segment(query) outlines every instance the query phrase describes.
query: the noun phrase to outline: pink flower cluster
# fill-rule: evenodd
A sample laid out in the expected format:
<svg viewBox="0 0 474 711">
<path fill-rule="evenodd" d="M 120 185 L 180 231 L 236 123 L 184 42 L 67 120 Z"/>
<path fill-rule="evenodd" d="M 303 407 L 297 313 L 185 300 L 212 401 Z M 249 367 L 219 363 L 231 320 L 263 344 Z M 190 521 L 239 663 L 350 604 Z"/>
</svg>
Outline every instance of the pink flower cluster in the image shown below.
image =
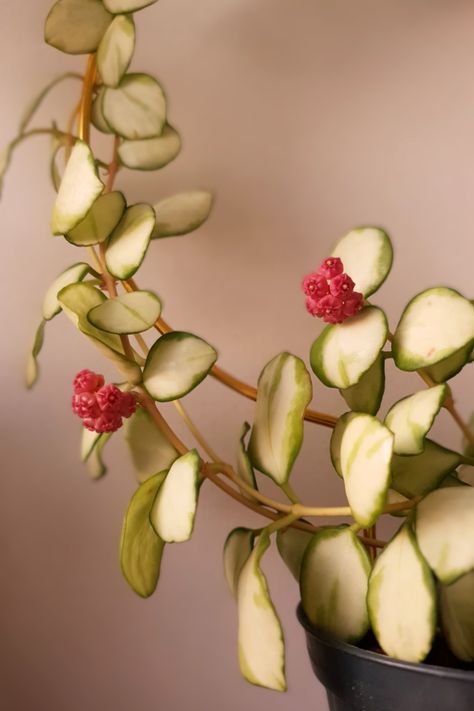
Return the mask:
<svg viewBox="0 0 474 711">
<path fill-rule="evenodd" d="M 363 294 L 354 291 L 354 282 L 344 271 L 343 263 L 339 257 L 329 257 L 323 261 L 317 272 L 310 273 L 303 279 L 302 288 L 306 296 L 306 308 L 310 314 L 321 318 L 327 323 L 334 324 L 341 323 L 348 318 L 356 314 L 363 307 Z"/>
<path fill-rule="evenodd" d="M 86 369 L 79 372 L 73 381 L 74 393 L 72 400 L 72 411 L 81 418 L 85 428 L 99 433 L 114 432 L 122 426 L 122 418 L 129 418 L 135 411 L 137 405 L 135 395 L 131 392 L 123 392 L 113 384 L 105 385 L 103 376 Z"/>
</svg>

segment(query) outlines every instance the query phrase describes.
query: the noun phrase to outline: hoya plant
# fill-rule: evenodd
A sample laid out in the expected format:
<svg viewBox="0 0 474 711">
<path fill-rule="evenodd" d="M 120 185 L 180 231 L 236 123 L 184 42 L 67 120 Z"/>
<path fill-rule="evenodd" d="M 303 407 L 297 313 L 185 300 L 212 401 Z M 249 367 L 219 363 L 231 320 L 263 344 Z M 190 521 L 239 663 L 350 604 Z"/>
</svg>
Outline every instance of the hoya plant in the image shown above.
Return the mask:
<svg viewBox="0 0 474 711">
<path fill-rule="evenodd" d="M 120 170 L 161 170 L 180 153 L 181 140 L 169 117 L 165 92 L 154 76 L 131 69 L 135 44 L 134 13 L 156 3 L 152 0 L 57 0 L 45 20 L 45 42 L 64 53 L 88 55 L 83 76 L 68 71 L 44 88 L 22 116 L 17 134 L 0 159 L 2 177 L 17 144 L 37 134 L 50 135 L 50 176 L 57 194 L 51 209 L 51 234 L 70 243 L 71 261 L 45 290 L 40 321 L 27 363 L 26 382 L 31 389 L 38 377 L 38 360 L 50 319 L 63 317 L 89 341 L 92 360 L 94 349 L 116 366 L 116 383 L 105 383 L 102 374 L 86 367 L 73 378 L 72 411 L 82 422 L 81 456 L 94 479 L 104 476 L 103 448 L 122 431 L 136 469 L 137 486 L 124 516 L 119 559 L 125 582 L 141 597 L 150 597 L 157 587 L 164 547 L 187 542 L 193 534 L 202 483 L 207 481 L 262 517 L 259 529 L 239 527 L 230 532 L 223 546 L 224 576 L 237 605 L 239 669 L 249 682 L 281 691 L 286 689 L 284 636 L 262 567 L 267 550 L 274 544 L 299 585 L 304 614 L 312 625 L 350 643 L 360 642 L 371 628 L 383 653 L 400 660 L 423 662 L 440 627 L 453 654 L 461 661 L 474 661 L 474 435 L 455 406 L 450 381 L 472 362 L 474 343 L 474 306 L 468 297 L 441 285 L 413 296 L 392 331 L 383 309 L 372 300 L 391 270 L 393 251 L 389 235 L 377 226 L 360 227 L 343 236 L 302 284 L 308 312 L 327 324 L 312 345 L 308 358 L 314 379 L 303 359 L 289 352 L 278 353 L 263 367 L 256 389 L 219 368 L 217 349 L 197 334 L 174 330 L 163 318 L 160 296 L 139 286 L 136 275 L 153 242 L 194 231 L 209 217 L 214 197 L 207 191 L 187 189 L 177 194 L 158 196 L 156 204 L 132 203 L 114 185 Z M 234 462 L 222 461 L 186 412 L 182 400 L 210 375 L 255 402 L 253 422 L 242 424 Z M 330 453 L 335 475 L 342 478 L 348 503 L 331 508 L 303 503 L 289 480 L 303 442 L 304 419 L 332 429 Z M 38 107 L 58 81 L 78 81 L 78 100 L 67 126 L 30 127 Z M 442 408 L 450 413 L 465 436 L 462 451 L 454 451 L 428 436 Z M 384 402 L 386 416 L 379 415 L 385 390 L 385 371 L 394 368 L 421 376 L 415 391 L 410 378 L 404 397 L 396 403 Z M 308 409 L 314 384 L 340 390 L 343 414 L 338 417 Z M 190 433 L 184 442 L 162 416 L 161 402 L 174 402 Z M 390 514 L 399 526 L 391 540 L 381 540 L 375 531 L 379 518 Z M 98 133 L 110 138 L 110 157 L 105 160 L 96 148 Z M 279 491 L 273 497 L 260 493 L 258 479 L 267 476 Z M 145 331 L 156 334 L 151 348 L 142 336 Z M 319 517 L 332 517 L 333 525 L 318 526 Z"/>
</svg>

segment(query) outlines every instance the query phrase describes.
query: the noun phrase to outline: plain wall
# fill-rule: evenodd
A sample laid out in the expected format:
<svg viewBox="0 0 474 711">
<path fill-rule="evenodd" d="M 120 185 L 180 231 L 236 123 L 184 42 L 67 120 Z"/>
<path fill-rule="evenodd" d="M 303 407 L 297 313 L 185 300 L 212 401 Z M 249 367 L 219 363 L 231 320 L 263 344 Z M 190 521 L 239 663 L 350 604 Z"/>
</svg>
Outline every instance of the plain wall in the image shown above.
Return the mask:
<svg viewBox="0 0 474 711">
<path fill-rule="evenodd" d="M 469 0 L 163 0 L 137 15 L 138 47 L 132 68 L 156 74 L 168 92 L 170 119 L 183 136 L 183 152 L 171 166 L 155 174 L 122 172 L 116 181 L 130 201 L 155 201 L 176 191 L 201 187 L 215 190 L 217 197 L 212 217 L 198 233 L 153 244 L 137 281 L 162 296 L 165 316 L 176 328 L 193 331 L 218 347 L 221 366 L 254 384 L 264 363 L 284 349 L 304 357 L 322 326 L 306 314 L 299 286 L 302 275 L 317 266 L 337 238 L 359 224 L 382 224 L 394 238 L 396 254 L 392 277 L 375 297 L 395 327 L 403 306 L 413 294 L 430 285 L 450 284 L 472 298 L 474 153 L 474 4 Z M 18 150 L 6 180 L 0 208 L 2 251 L 2 364 L 0 537 L 2 576 L 0 591 L 0 708 L 5 711 L 119 711 L 159 708 L 163 711 L 326 708 L 325 694 L 310 670 L 301 629 L 294 617 L 299 591 L 273 550 L 266 556 L 265 571 L 286 632 L 289 692 L 284 696 L 250 686 L 239 677 L 236 649 L 237 615 L 222 573 L 222 546 L 228 532 L 236 525 L 261 525 L 260 520 L 207 483 L 203 488 L 193 541 L 166 548 L 158 592 L 146 602 L 133 595 L 120 575 L 117 553 L 122 517 L 135 486 L 133 471 L 119 433 L 107 447 L 108 476 L 92 483 L 78 457 L 80 427 L 70 410 L 71 380 L 85 366 L 113 376 L 113 371 L 63 317 L 48 324 L 38 386 L 32 394 L 23 389 L 23 364 L 39 317 L 42 292 L 61 269 L 83 257 L 80 251 L 49 234 L 49 218 L 54 195 L 48 179 L 48 140 L 39 137 Z M 42 43 L 42 23 L 50 4 L 49 0 L 2 0 L 0 144 L 13 137 L 23 106 L 50 77 L 68 69 L 83 70 L 85 59 L 65 56 Z M 241 422 L 252 417 L 253 405 L 209 378 L 185 403 L 219 453 L 232 459 Z M 307 504 L 343 504 L 342 486 L 331 468 L 327 451 L 330 431 L 307 424 L 304 450 L 291 480 Z M 58 118 L 62 125 L 76 100 L 79 83 L 55 89 L 35 125 Z M 388 367 L 388 404 L 422 386 L 415 375 L 401 376 Z M 346 409 L 340 395 L 315 381 L 314 408 L 340 414 Z M 454 392 L 460 408 L 467 416 L 472 405 L 472 382 L 464 374 Z M 460 436 L 444 413 L 436 426 L 442 443 L 458 448 Z M 170 407 L 164 408 L 183 437 L 192 444 Z M 109 156 L 110 145 L 101 141 L 100 155 Z M 269 482 L 262 487 L 278 496 Z"/>
</svg>

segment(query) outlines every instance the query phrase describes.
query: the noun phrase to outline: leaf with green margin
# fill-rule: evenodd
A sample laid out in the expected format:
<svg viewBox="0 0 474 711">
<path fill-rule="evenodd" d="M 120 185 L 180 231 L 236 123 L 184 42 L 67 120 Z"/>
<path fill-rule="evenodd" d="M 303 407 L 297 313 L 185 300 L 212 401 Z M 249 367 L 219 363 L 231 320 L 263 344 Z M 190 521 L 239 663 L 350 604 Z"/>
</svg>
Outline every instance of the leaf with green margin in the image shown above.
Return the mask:
<svg viewBox="0 0 474 711">
<path fill-rule="evenodd" d="M 287 482 L 293 466 L 302 445 L 304 431 L 304 414 L 312 396 L 312 388 L 309 374 L 302 360 L 288 353 L 284 352 L 272 359 L 261 372 L 258 383 L 255 416 L 248 449 L 248 454 L 251 462 L 258 470 L 272 478 L 277 484 L 281 485 Z"/>
<path fill-rule="evenodd" d="M 105 6 L 111 13 L 115 14 L 133 12 L 140 10 L 153 4 L 158 0 L 103 0 Z"/>
<path fill-rule="evenodd" d="M 422 661 L 430 651 L 436 629 L 436 591 L 431 573 L 419 549 L 409 524 L 404 524 L 377 558 L 369 580 L 369 587 L 367 599 L 371 625 L 375 635 L 381 647 L 390 657 L 412 662 Z"/>
<path fill-rule="evenodd" d="M 400 400 L 391 407 L 386 416 L 384 423 L 394 434 L 394 453 L 401 455 L 414 455 L 419 454 L 423 451 L 425 437 L 431 428 L 435 419 L 443 405 L 447 391 L 445 384 L 441 384 L 418 392 Z"/>
<path fill-rule="evenodd" d="M 418 505 L 416 511 L 416 535 L 418 544 L 425 559 L 438 578 L 445 584 L 450 584 L 454 582 L 460 577 L 474 568 L 474 488 L 467 486 L 463 487 L 450 487 L 436 490 L 427 495 Z"/>
<path fill-rule="evenodd" d="M 152 238 L 154 239 L 187 234 L 199 228 L 208 218 L 212 208 L 214 199 L 212 193 L 205 191 L 195 190 L 193 191 L 181 192 L 162 200 L 154 205 L 156 217 L 156 223 Z"/>
<path fill-rule="evenodd" d="M 461 349 L 472 349 L 474 342 L 474 306 L 457 291 L 444 287 L 438 287 L 425 290 L 413 298 L 404 310 L 394 335 L 392 350 L 396 366 L 402 370 L 411 371 L 432 366 L 443 361 Z"/>
<path fill-rule="evenodd" d="M 130 334 L 141 333 L 152 327 L 159 318 L 161 311 L 161 304 L 157 296 L 153 292 L 140 290 L 108 299 L 101 304 L 95 307 L 87 314 L 87 318 L 92 325 L 101 330 L 109 333 L 122 334 Z"/>
<path fill-rule="evenodd" d="M 152 138 L 160 135 L 164 128 L 166 120 L 166 99 L 162 88 L 154 78 L 141 72 L 124 76 L 117 88 L 107 88 L 102 99 L 102 111 L 104 119 L 114 132 L 126 139 L 133 140 Z"/>
<path fill-rule="evenodd" d="M 45 320 L 50 320 L 61 311 L 61 306 L 58 300 L 57 296 L 61 289 L 70 284 L 81 282 L 90 271 L 90 267 L 88 263 L 82 262 L 78 262 L 63 270 L 53 282 L 47 290 L 43 298 L 42 307 L 42 315 Z"/>
<path fill-rule="evenodd" d="M 192 449 L 174 461 L 153 503 L 150 513 L 150 522 L 156 532 L 165 542 L 172 543 L 184 542 L 190 539 L 193 532 L 201 478 L 200 474 L 201 460 L 196 450 Z"/>
<path fill-rule="evenodd" d="M 171 401 L 181 398 L 199 385 L 209 372 L 217 359 L 217 352 L 204 340 L 190 333 L 174 331 L 159 337 L 150 350 L 146 362 L 143 374 L 145 387 L 153 399 L 162 402 Z"/>
<path fill-rule="evenodd" d="M 239 650 L 239 664 L 242 675 L 250 683 L 279 691 L 286 691 L 285 666 L 285 652 L 283 632 L 277 614 L 270 597 L 266 579 L 260 567 L 262 557 L 270 544 L 269 534 L 265 529 L 259 537 L 253 550 L 243 567 L 240 574 L 237 593 L 239 620 L 238 642 Z"/>
<path fill-rule="evenodd" d="M 366 549 L 352 530 L 346 526 L 322 529 L 314 534 L 305 551 L 301 565 L 300 582 L 300 590 L 302 605 L 306 615 L 312 624 L 348 642 L 355 642 L 365 635 L 369 627 L 369 621 L 366 600 L 371 564 Z"/>
<path fill-rule="evenodd" d="M 340 468 L 343 476 L 346 494 L 354 518 L 360 525 L 368 528 L 373 525 L 384 507 L 391 476 L 391 464 L 393 448 L 393 434 L 381 423 L 374 416 L 356 413 L 347 423 L 342 436 L 340 448 Z"/>
<path fill-rule="evenodd" d="M 366 306 L 359 313 L 340 324 L 327 326 L 313 344 L 310 353 L 310 361 L 314 374 L 328 387 L 340 388 L 345 389 L 359 382 L 363 376 L 378 358 L 388 335 L 388 325 L 384 312 L 376 307 L 372 306 Z"/>
<path fill-rule="evenodd" d="M 93 480 L 97 480 L 103 477 L 107 471 L 107 467 L 104 462 L 102 457 L 103 449 L 106 444 L 112 436 L 112 433 L 101 433 L 95 442 L 86 460 L 88 472 Z"/>
<path fill-rule="evenodd" d="M 134 275 L 142 263 L 149 245 L 150 239 L 155 223 L 155 215 L 152 207 L 144 203 L 138 203 L 127 208 L 122 218 L 108 240 L 105 258 L 106 265 L 110 273 L 118 279 L 127 279 Z"/>
<path fill-rule="evenodd" d="M 113 20 L 104 34 L 97 51 L 97 67 L 101 78 L 104 84 L 109 87 L 117 87 L 128 68 L 133 55 L 135 44 L 135 25 L 132 16 L 118 15 Z"/>
<path fill-rule="evenodd" d="M 330 254 L 339 257 L 343 262 L 344 270 L 352 279 L 355 283 L 355 290 L 361 293 L 366 297 L 375 292 L 385 280 L 390 272 L 393 260 L 393 249 L 388 235 L 382 228 L 369 226 L 355 229 L 351 231 L 340 240 Z"/>
<path fill-rule="evenodd" d="M 118 154 L 121 164 L 130 169 L 146 171 L 158 170 L 166 166 L 177 157 L 181 149 L 181 139 L 177 131 L 171 126 L 166 124 L 159 136 L 135 140 L 123 140 L 118 149 Z"/>
<path fill-rule="evenodd" d="M 438 383 L 442 383 L 457 375 L 470 361 L 472 350 L 471 344 L 468 344 L 468 346 L 457 351 L 447 358 L 429 367 L 425 368 L 426 373 L 431 377 L 434 382 Z"/>
<path fill-rule="evenodd" d="M 224 546 L 223 556 L 224 562 L 224 571 L 227 584 L 233 596 L 237 598 L 238 582 L 243 566 L 252 552 L 254 540 L 257 534 L 253 529 L 239 527 L 232 530 L 227 537 Z"/>
<path fill-rule="evenodd" d="M 178 452 L 162 433 L 157 428 L 149 413 L 143 408 L 138 408 L 134 415 L 124 422 L 124 436 L 128 445 L 138 480 L 142 482 L 161 471 L 168 470 L 179 456 Z"/>
<path fill-rule="evenodd" d="M 38 379 L 39 375 L 38 356 L 42 348 L 44 341 L 44 330 L 46 321 L 42 319 L 35 333 L 31 350 L 28 356 L 25 374 L 25 383 L 27 388 L 30 389 L 34 386 Z"/>
<path fill-rule="evenodd" d="M 111 234 L 117 226 L 124 214 L 126 207 L 126 203 L 124 195 L 118 191 L 113 191 L 99 196 L 83 220 L 65 236 L 68 242 L 79 247 L 94 245 L 104 242 Z"/>
<path fill-rule="evenodd" d="M 443 447 L 430 439 L 426 439 L 424 451 L 417 455 L 410 456 L 394 455 L 392 461 L 392 488 L 407 497 L 422 496 L 437 488 L 444 478 L 460 464 L 461 458 L 459 454 Z"/>
<path fill-rule="evenodd" d="M 167 473 L 161 472 L 143 482 L 133 495 L 128 507 L 123 525 L 120 548 L 120 563 L 122 572 L 125 578 L 134 591 L 142 597 L 147 598 L 155 591 L 159 577 L 164 544 L 151 526 L 149 518 L 152 504 Z"/>
<path fill-rule="evenodd" d="M 453 654 L 459 659 L 465 662 L 474 662 L 474 571 L 471 571 L 452 584 L 447 586 L 441 584 L 439 588 L 439 595 L 441 624 L 445 638 Z"/>
<path fill-rule="evenodd" d="M 45 23 L 44 38 L 46 43 L 61 51 L 71 54 L 86 54 L 94 52 L 97 48 L 104 33 L 112 20 L 112 16 L 104 7 L 101 0 L 58 0 L 50 10 Z"/>
<path fill-rule="evenodd" d="M 99 131 L 105 134 L 112 134 L 113 131 L 106 121 L 103 115 L 103 111 L 102 107 L 103 99 L 106 89 L 104 86 L 99 86 L 96 96 L 92 104 L 91 111 L 91 121 L 94 127 Z"/>
<path fill-rule="evenodd" d="M 72 149 L 53 208 L 51 222 L 51 230 L 54 235 L 62 235 L 69 232 L 83 220 L 95 201 L 104 189 L 104 185 L 99 178 L 93 155 L 89 147 L 85 142 L 78 140 Z"/>
<path fill-rule="evenodd" d="M 141 370 L 137 363 L 131 361 L 124 355 L 122 343 L 119 336 L 100 331 L 91 325 L 87 319 L 87 313 L 94 307 L 104 302 L 107 298 L 100 290 L 89 284 L 81 282 L 64 287 L 58 294 L 58 300 L 66 314 L 78 329 L 91 340 L 94 345 L 99 348 L 106 357 L 112 360 L 129 382 L 136 384 L 141 382 L 142 376 Z"/>
<path fill-rule="evenodd" d="M 237 450 L 236 462 L 237 468 L 237 474 L 250 486 L 255 489 L 258 489 L 254 472 L 250 459 L 247 452 L 245 443 L 246 437 L 251 428 L 250 423 L 244 422 L 239 439 Z M 254 498 L 243 489 L 241 489 L 242 495 L 252 499 Z"/>
<path fill-rule="evenodd" d="M 375 415 L 379 410 L 383 397 L 385 386 L 385 359 L 381 353 L 377 359 L 357 383 L 346 389 L 340 389 L 340 393 L 349 407 L 354 411 Z"/>
<path fill-rule="evenodd" d="M 330 455 L 331 461 L 336 472 L 342 478 L 342 472 L 340 464 L 340 450 L 343 433 L 344 433 L 346 426 L 357 413 L 353 412 L 347 412 L 340 416 L 332 433 L 330 441 Z"/>
<path fill-rule="evenodd" d="M 276 541 L 279 554 L 297 582 L 299 582 L 300 577 L 300 573 L 303 556 L 308 545 L 314 534 L 307 531 L 303 531 L 292 527 L 285 529 L 278 529 L 276 537 Z"/>
</svg>

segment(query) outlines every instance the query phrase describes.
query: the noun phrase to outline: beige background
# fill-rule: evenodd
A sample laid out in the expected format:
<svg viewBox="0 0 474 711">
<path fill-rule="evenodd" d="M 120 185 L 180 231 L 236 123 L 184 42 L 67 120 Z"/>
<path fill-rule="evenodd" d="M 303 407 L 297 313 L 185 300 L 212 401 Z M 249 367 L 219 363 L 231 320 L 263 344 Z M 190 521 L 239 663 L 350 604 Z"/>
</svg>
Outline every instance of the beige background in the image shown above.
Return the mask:
<svg viewBox="0 0 474 711">
<path fill-rule="evenodd" d="M 167 319 L 176 327 L 195 331 L 220 348 L 221 365 L 254 383 L 264 362 L 284 348 L 305 357 L 320 326 L 305 313 L 298 285 L 303 274 L 318 264 L 334 241 L 350 227 L 365 223 L 383 224 L 394 237 L 397 252 L 392 278 L 377 297 L 395 326 L 402 305 L 414 292 L 432 284 L 454 285 L 472 297 L 474 149 L 474 4 L 469 0 L 163 0 L 137 16 L 139 47 L 133 67 L 156 73 L 170 95 L 170 118 L 184 136 L 184 151 L 174 164 L 158 174 L 123 173 L 117 182 L 130 199 L 152 201 L 184 188 L 209 187 L 218 192 L 214 216 L 198 234 L 153 245 L 139 282 L 162 295 Z M 0 706 L 3 711 L 118 711 L 158 708 L 165 711 L 326 708 L 323 691 L 311 674 L 301 631 L 293 615 L 299 592 L 272 550 L 265 568 L 288 638 L 288 695 L 279 695 L 249 686 L 239 678 L 236 656 L 236 610 L 223 582 L 221 555 L 224 538 L 234 525 L 257 524 L 257 520 L 210 485 L 204 486 L 194 539 L 189 544 L 167 548 L 158 593 L 146 602 L 134 596 L 122 580 L 116 560 L 121 519 L 135 483 L 120 435 L 108 447 L 109 476 L 93 484 L 78 461 L 79 428 L 69 409 L 71 378 L 83 366 L 104 370 L 101 360 L 61 317 L 48 325 L 40 383 L 32 395 L 22 390 L 22 369 L 44 289 L 57 272 L 80 257 L 75 249 L 49 236 L 48 225 L 53 194 L 48 181 L 46 139 L 37 139 L 19 150 L 6 182 L 0 210 L 2 249 L 2 436 L 0 635 Z M 1 0 L 0 143 L 6 144 L 30 95 L 52 75 L 84 64 L 42 44 L 42 24 L 49 0 Z M 252 405 L 210 380 L 186 401 L 218 451 L 231 458 L 241 421 L 251 416 Z M 327 453 L 329 431 L 308 426 L 304 454 L 295 469 L 294 484 L 308 504 L 343 502 L 340 484 L 330 468 Z M 41 117 L 42 123 L 67 114 L 77 86 L 56 90 Z M 345 409 L 340 397 L 316 383 L 314 405 L 338 414 Z M 415 376 L 397 377 L 388 369 L 393 398 L 419 387 Z M 461 409 L 468 413 L 473 399 L 466 376 L 455 389 Z M 458 435 L 444 415 L 439 424 L 443 442 L 458 447 Z"/>
</svg>

